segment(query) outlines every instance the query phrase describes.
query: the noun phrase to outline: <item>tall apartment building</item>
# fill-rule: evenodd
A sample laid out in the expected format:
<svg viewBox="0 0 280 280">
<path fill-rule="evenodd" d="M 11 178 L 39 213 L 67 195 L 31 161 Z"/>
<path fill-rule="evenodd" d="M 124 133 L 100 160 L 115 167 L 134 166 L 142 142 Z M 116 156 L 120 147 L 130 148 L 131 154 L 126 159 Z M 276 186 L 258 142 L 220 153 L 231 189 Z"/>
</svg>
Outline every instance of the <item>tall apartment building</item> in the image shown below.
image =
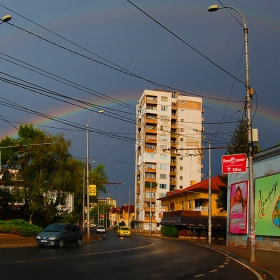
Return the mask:
<svg viewBox="0 0 280 280">
<path fill-rule="evenodd" d="M 201 152 L 202 128 L 202 98 L 186 96 L 176 92 L 169 92 L 157 90 L 145 90 L 141 96 L 137 104 L 136 109 L 137 122 L 136 127 L 136 139 L 135 202 L 135 216 L 137 224 L 137 229 L 145 231 L 154 231 L 159 230 L 159 226 L 164 210 L 158 198 L 166 196 L 167 192 L 176 189 L 182 189 L 201 181 L 201 160 L 203 156 Z"/>
</svg>

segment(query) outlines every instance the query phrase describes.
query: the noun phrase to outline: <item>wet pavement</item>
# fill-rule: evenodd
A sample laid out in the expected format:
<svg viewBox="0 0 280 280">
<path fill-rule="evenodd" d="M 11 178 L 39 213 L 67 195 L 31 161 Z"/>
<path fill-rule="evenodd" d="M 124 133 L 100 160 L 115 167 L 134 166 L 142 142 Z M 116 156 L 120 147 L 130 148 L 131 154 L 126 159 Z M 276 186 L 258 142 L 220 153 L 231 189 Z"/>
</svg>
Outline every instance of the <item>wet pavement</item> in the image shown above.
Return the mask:
<svg viewBox="0 0 280 280">
<path fill-rule="evenodd" d="M 185 242 L 192 242 L 201 243 L 200 245 L 204 246 L 208 246 L 214 249 L 218 250 L 243 263 L 249 266 L 257 271 L 262 275 L 263 279 L 276 279 L 280 280 L 280 251 L 255 250 L 255 262 L 253 263 L 250 262 L 250 249 L 246 248 L 235 247 L 227 246 L 226 245 L 224 240 L 213 240 L 209 245 L 207 241 L 195 240 L 187 240 L 186 238 Z M 30 247 L 37 247 L 35 237 L 23 237 L 11 234 L 0 233 L 0 248 L 7 248 Z M 88 239 L 87 234 L 83 234 L 83 242 L 93 242 L 101 240 L 99 236 L 91 233 Z M 160 237 L 160 235 L 151 235 L 151 237 Z"/>
</svg>

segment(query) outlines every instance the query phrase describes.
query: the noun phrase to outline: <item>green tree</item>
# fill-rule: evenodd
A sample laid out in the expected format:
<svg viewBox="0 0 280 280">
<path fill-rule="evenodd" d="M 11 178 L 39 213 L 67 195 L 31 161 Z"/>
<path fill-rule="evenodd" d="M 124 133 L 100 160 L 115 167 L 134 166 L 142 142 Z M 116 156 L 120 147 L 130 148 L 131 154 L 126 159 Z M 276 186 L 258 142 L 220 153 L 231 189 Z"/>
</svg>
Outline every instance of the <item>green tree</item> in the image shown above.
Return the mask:
<svg viewBox="0 0 280 280">
<path fill-rule="evenodd" d="M 231 137 L 231 141 L 228 146 L 227 153 L 226 152 L 227 155 L 234 154 L 238 154 L 243 153 L 248 154 L 249 149 L 248 146 L 248 128 L 246 119 L 242 119 L 237 125 Z M 228 176 L 226 175 L 224 176 L 219 176 L 222 182 L 225 186 L 218 186 L 219 188 L 219 192 L 218 197 L 216 200 L 216 204 L 218 209 L 221 209 L 221 211 L 226 211 L 227 207 L 227 192 Z M 253 152 L 254 154 L 260 151 L 260 146 L 258 142 L 253 146 Z"/>
</svg>

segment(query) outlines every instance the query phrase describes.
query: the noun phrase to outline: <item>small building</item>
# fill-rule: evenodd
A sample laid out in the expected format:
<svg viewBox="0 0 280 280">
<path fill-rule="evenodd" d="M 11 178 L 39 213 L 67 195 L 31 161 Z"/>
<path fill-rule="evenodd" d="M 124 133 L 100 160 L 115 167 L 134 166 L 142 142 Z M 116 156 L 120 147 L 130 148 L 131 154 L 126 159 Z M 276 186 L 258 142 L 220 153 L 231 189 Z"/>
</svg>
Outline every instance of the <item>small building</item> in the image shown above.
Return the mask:
<svg viewBox="0 0 280 280">
<path fill-rule="evenodd" d="M 170 192 L 167 192 L 166 196 L 159 199 L 161 201 L 161 205 L 165 207 L 165 210 L 160 225 L 173 225 L 181 229 L 193 229 L 198 228 L 206 230 L 208 229 L 209 189 L 209 178 L 182 190 L 174 190 Z M 212 230 L 217 229 L 222 230 L 225 236 L 226 223 L 227 213 L 217 208 L 216 203 L 216 199 L 218 198 L 219 190 L 219 186 L 224 186 L 219 177 L 211 177 L 211 222 Z"/>
<path fill-rule="evenodd" d="M 119 226 L 120 223 L 124 222 L 126 226 L 130 227 L 131 226 L 131 222 L 134 221 L 135 213 L 135 209 L 134 205 L 129 205 L 125 204 L 121 207 L 114 207 L 110 209 L 110 217 L 109 215 L 110 222 L 110 226 L 114 227 L 115 226 Z"/>
</svg>

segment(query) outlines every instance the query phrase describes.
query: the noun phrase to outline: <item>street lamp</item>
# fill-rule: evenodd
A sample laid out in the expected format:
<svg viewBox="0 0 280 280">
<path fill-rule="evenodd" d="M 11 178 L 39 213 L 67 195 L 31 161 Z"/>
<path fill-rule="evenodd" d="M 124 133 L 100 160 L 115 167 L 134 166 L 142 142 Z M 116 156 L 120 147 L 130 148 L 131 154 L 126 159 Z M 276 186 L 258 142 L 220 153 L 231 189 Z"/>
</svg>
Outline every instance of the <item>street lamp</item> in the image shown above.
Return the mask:
<svg viewBox="0 0 280 280">
<path fill-rule="evenodd" d="M 216 5 L 211 5 L 208 9 L 209 12 L 213 12 L 223 8 L 227 9 L 231 9 L 237 12 L 241 16 L 243 24 L 244 35 L 245 57 L 245 66 L 246 86 L 245 84 L 246 90 L 246 111 L 247 123 L 248 145 L 248 158 L 249 180 L 249 191 L 250 197 L 249 201 L 250 209 L 250 236 L 249 234 L 250 242 L 250 262 L 255 262 L 255 219 L 254 196 L 254 188 L 253 179 L 254 181 L 253 172 L 253 144 L 252 130 L 251 107 L 251 95 L 249 81 L 249 71 L 248 48 L 248 29 L 243 16 L 237 9 L 229 6 L 225 6 L 221 7 L 215 4 Z"/>
<path fill-rule="evenodd" d="M 90 220 L 89 211 L 89 131 L 88 126 L 89 128 L 89 123 L 92 117 L 97 114 L 101 114 L 104 113 L 104 110 L 101 110 L 91 116 L 88 121 L 87 124 L 86 128 L 86 132 L 87 138 L 86 136 L 87 143 L 86 141 L 87 147 L 87 153 L 86 167 L 87 175 L 86 173 L 87 196 L 87 237 L 90 238 L 90 227 L 89 218 Z"/>
<path fill-rule="evenodd" d="M 2 23 L 10 21 L 12 17 L 10 15 L 6 15 L 2 17 L 0 24 L 2 24 Z"/>
</svg>

